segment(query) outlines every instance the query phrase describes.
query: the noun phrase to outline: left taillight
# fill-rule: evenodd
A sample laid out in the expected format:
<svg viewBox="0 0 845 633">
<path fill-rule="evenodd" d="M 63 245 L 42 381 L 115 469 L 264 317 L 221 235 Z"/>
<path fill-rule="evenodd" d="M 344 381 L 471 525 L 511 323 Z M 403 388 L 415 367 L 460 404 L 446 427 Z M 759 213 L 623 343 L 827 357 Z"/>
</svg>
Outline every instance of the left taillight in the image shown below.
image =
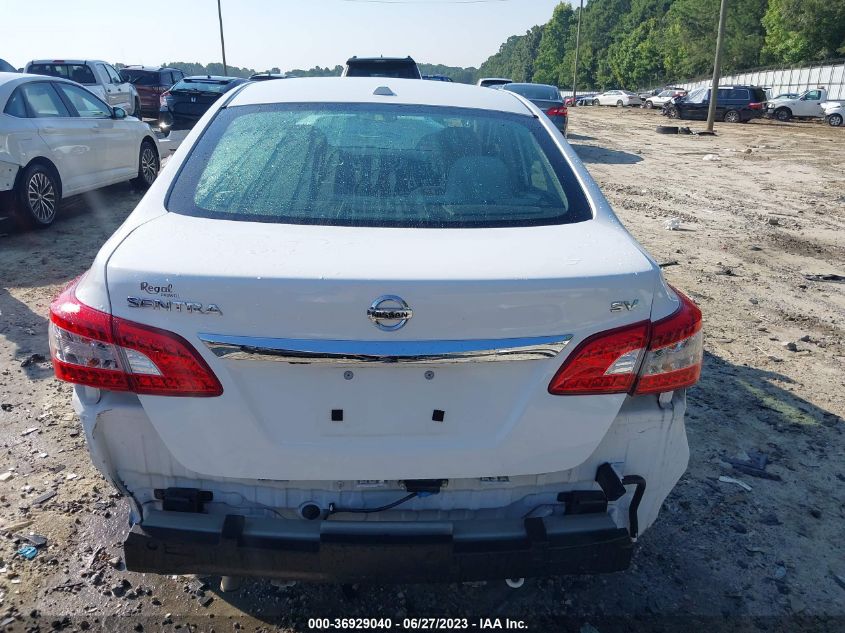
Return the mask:
<svg viewBox="0 0 845 633">
<path fill-rule="evenodd" d="M 549 385 L 549 392 L 554 395 L 575 395 L 629 393 L 634 395 L 673 391 L 696 384 L 700 376 L 703 355 L 702 326 L 702 315 L 699 308 L 687 297 L 675 289 L 680 302 L 678 310 L 667 318 L 654 322 L 645 321 L 629 326 L 597 334 L 586 339 L 570 354 Z"/>
<path fill-rule="evenodd" d="M 567 107 L 563 106 L 553 107 L 546 111 L 547 116 L 568 116 L 568 111 Z"/>
<path fill-rule="evenodd" d="M 202 397 L 220 396 L 223 391 L 221 384 L 205 361 L 185 339 L 174 333 L 112 316 L 83 304 L 76 296 L 75 290 L 79 280 L 75 280 L 51 303 L 49 337 L 51 356 L 56 376 L 61 380 L 111 391 L 127 391 L 147 395 Z"/>
</svg>

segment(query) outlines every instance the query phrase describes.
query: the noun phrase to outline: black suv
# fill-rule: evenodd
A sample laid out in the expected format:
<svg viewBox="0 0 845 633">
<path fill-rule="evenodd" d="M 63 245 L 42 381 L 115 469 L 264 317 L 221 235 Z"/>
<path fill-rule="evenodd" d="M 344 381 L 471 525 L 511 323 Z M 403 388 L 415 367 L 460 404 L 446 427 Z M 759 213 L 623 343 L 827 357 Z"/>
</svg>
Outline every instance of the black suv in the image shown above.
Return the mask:
<svg viewBox="0 0 845 633">
<path fill-rule="evenodd" d="M 347 60 L 346 66 L 342 74 L 343 77 L 383 77 L 390 78 L 423 79 L 420 71 L 415 61 L 410 56 L 403 58 L 388 58 L 384 57 L 366 58 L 353 57 Z"/>
<path fill-rule="evenodd" d="M 170 131 L 190 129 L 221 96 L 239 85 L 247 83 L 247 79 L 235 77 L 206 75 L 185 77 L 162 95 L 158 116 L 160 130 L 169 135 Z"/>
<path fill-rule="evenodd" d="M 753 119 L 761 117 L 765 112 L 766 93 L 761 87 L 746 85 L 735 85 L 733 86 L 721 86 L 718 90 L 716 106 L 716 119 L 730 123 L 747 122 Z M 675 98 L 666 105 L 667 114 L 673 118 L 700 120 L 707 120 L 711 89 L 703 87 L 692 90 L 685 96 Z"/>
<path fill-rule="evenodd" d="M 134 85 L 140 98 L 142 116 L 152 118 L 159 117 L 160 97 L 173 85 L 184 78 L 184 73 L 180 70 L 174 68 L 160 67 L 149 67 L 137 65 L 123 67 L 119 72 L 122 79 Z"/>
</svg>

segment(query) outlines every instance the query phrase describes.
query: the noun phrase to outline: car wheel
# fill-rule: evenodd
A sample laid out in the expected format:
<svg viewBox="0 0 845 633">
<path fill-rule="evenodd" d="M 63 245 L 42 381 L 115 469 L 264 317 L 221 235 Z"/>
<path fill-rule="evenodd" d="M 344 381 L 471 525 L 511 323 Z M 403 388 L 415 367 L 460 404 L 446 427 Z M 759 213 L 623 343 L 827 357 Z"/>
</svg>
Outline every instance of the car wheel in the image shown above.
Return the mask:
<svg viewBox="0 0 845 633">
<path fill-rule="evenodd" d="M 616 105 L 618 107 L 623 107 L 624 105 L 622 100 L 617 100 Z"/>
<path fill-rule="evenodd" d="M 654 105 L 652 101 L 646 101 L 644 107 L 647 109 L 653 109 L 654 107 Z"/>
<path fill-rule="evenodd" d="M 785 122 L 789 121 L 792 117 L 792 112 L 787 108 L 780 108 L 775 111 L 775 115 L 776 119 L 780 121 Z"/>
<path fill-rule="evenodd" d="M 723 117 L 723 121 L 729 123 L 739 123 L 741 119 L 740 113 L 735 110 L 730 110 L 725 113 Z"/>
<path fill-rule="evenodd" d="M 839 127 L 843 125 L 843 116 L 839 114 L 831 114 L 828 119 L 828 125 L 835 127 Z"/>
<path fill-rule="evenodd" d="M 598 99 L 594 99 L 592 103 L 593 106 L 599 106 L 600 104 L 599 100 Z"/>
<path fill-rule="evenodd" d="M 667 113 L 668 118 L 672 119 L 676 119 L 680 118 L 680 114 L 678 108 L 674 106 L 668 108 Z"/>
<path fill-rule="evenodd" d="M 28 167 L 24 172 L 18 184 L 16 192 L 18 210 L 23 220 L 30 225 L 37 228 L 44 228 L 50 226 L 56 218 L 59 209 L 61 197 L 61 185 L 57 174 L 47 166 L 39 164 L 35 164 Z"/>
<path fill-rule="evenodd" d="M 132 184 L 137 187 L 145 189 L 152 185 L 157 177 L 160 166 L 159 156 L 156 148 L 150 140 L 145 140 L 141 145 L 139 156 L 139 167 L 138 176 L 132 180 Z"/>
</svg>

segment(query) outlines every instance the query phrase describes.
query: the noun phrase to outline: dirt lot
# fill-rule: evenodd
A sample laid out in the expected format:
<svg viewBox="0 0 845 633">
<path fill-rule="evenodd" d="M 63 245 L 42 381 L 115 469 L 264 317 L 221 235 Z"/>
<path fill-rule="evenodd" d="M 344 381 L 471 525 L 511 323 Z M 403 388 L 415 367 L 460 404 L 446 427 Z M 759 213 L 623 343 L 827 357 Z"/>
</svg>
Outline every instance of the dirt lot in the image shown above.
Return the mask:
<svg viewBox="0 0 845 633">
<path fill-rule="evenodd" d="M 652 111 L 580 108 L 572 110 L 570 139 L 627 226 L 665 268 L 666 276 L 698 302 L 706 318 L 706 364 L 702 383 L 690 392 L 688 427 L 692 456 L 689 470 L 667 502 L 656 525 L 642 538 L 631 570 L 608 577 L 574 577 L 530 580 L 517 592 L 498 582 L 468 585 L 360 587 L 354 592 L 335 586 L 275 587 L 266 582 L 248 582 L 240 592 L 220 594 L 215 580 L 145 576 L 122 571 L 120 544 L 126 525 L 127 509 L 91 466 L 69 402 L 71 388 L 52 379 L 48 357 L 45 316 L 49 301 L 60 286 L 87 268 L 99 247 L 141 198 L 126 185 L 112 187 L 74 201 L 57 224 L 47 231 L 20 233 L 0 221 L 0 275 L 0 434 L 5 450 L 0 472 L 13 474 L 0 483 L 0 629 L 52 628 L 122 630 L 308 630 L 307 617 L 473 616 L 528 619 L 530 630 L 608 631 L 638 629 L 845 630 L 845 451 L 843 447 L 845 404 L 845 284 L 807 280 L 805 274 L 845 273 L 845 132 L 813 123 L 720 125 L 718 138 L 655 135 L 654 126 L 664 121 Z M 757 450 L 768 455 L 770 480 L 736 471 L 724 458 L 746 458 Z M 31 562 L 15 555 L 21 536 L 32 532 L 48 540 Z M 723 475 L 743 481 L 751 490 L 718 479 Z M 677 231 L 665 228 L 672 218 L 680 222 Z"/>
</svg>

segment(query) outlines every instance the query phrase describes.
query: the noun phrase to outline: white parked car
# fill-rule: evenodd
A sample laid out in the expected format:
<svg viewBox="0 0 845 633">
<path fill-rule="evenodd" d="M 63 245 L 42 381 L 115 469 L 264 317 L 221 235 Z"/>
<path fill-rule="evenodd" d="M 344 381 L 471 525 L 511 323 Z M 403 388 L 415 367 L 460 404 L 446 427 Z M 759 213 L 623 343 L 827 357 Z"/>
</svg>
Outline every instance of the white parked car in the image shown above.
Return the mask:
<svg viewBox="0 0 845 633">
<path fill-rule="evenodd" d="M 28 62 L 23 72 L 68 79 L 84 86 L 112 107 L 120 107 L 129 115 L 140 117 L 141 108 L 140 99 L 136 89 L 131 83 L 123 80 L 118 72 L 112 65 L 100 60 L 36 60 Z"/>
<path fill-rule="evenodd" d="M 449 578 L 513 578 L 536 574 L 606 572 L 628 568 L 635 539 L 656 519 L 660 506 L 687 466 L 689 452 L 684 428 L 685 390 L 698 380 L 702 359 L 701 313 L 692 301 L 666 284 L 659 267 L 623 227 L 574 151 L 541 110 L 512 92 L 413 80 L 324 78 L 248 83 L 216 102 L 192 130 L 130 217 L 103 247 L 89 271 L 67 288 L 51 305 L 50 343 L 56 375 L 75 384 L 74 398 L 94 464 L 130 500 L 132 528 L 123 546 L 128 570 L 338 580 L 441 580 Z"/>
<path fill-rule="evenodd" d="M 674 98 L 674 97 L 683 95 L 686 91 L 678 89 L 669 89 L 661 91 L 659 94 L 647 97 L 644 103 L 644 107 L 648 109 L 661 108 Z"/>
<path fill-rule="evenodd" d="M 0 193 L 9 192 L 5 197 L 24 222 L 39 227 L 46 227 L 55 221 L 62 198 L 131 179 L 136 185 L 146 187 L 154 181 L 159 169 L 159 154 L 154 135 L 148 125 L 126 115 L 120 107 L 112 108 L 80 85 L 67 80 L 30 74 L 0 73 Z"/>
<path fill-rule="evenodd" d="M 594 97 L 593 105 L 614 106 L 622 107 L 627 106 L 638 106 L 642 105 L 642 100 L 638 94 L 629 91 L 619 90 L 608 90 Z"/>
<path fill-rule="evenodd" d="M 824 114 L 824 119 L 830 126 L 837 127 L 842 126 L 845 119 L 845 103 L 836 101 L 832 102 L 824 102 L 821 107 L 822 107 Z"/>
</svg>

